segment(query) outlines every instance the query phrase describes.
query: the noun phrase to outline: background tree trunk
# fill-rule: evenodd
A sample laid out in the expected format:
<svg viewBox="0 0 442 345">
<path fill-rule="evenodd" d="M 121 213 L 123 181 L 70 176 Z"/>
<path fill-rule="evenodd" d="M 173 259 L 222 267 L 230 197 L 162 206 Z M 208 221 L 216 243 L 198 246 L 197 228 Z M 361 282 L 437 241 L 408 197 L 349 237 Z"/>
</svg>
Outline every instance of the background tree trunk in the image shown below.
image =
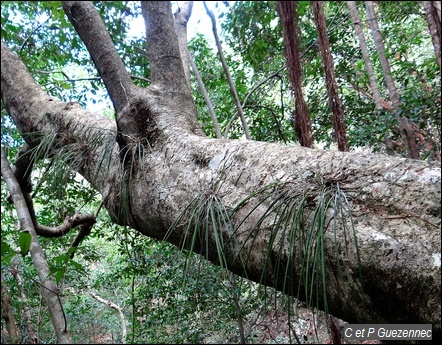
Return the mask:
<svg viewBox="0 0 442 345">
<path fill-rule="evenodd" d="M 428 24 L 429 31 L 431 36 L 437 62 L 439 66 L 439 70 L 441 71 L 441 5 L 441 1 L 422 1 L 423 3 L 425 14 Z"/>
<path fill-rule="evenodd" d="M 191 90 L 190 81 L 190 68 L 191 64 L 190 60 L 190 56 L 187 45 L 187 24 L 191 15 L 193 5 L 193 1 L 185 1 L 179 8 L 174 15 L 175 21 L 175 30 L 177 33 L 180 51 L 185 75 L 189 88 Z"/>
<path fill-rule="evenodd" d="M 201 92 L 202 93 L 209 111 L 214 127 L 216 138 L 220 138 L 222 137 L 221 133 L 214 109 L 196 65 L 188 49 L 187 38 L 187 23 L 191 15 L 193 1 L 185 2 L 175 14 L 175 22 L 176 28 L 184 69 L 189 86 L 191 89 L 190 80 L 190 73 L 189 68 L 191 67 L 196 78 Z"/>
<path fill-rule="evenodd" d="M 234 100 L 236 108 L 241 120 L 243 126 L 244 132 L 246 139 L 252 139 L 251 136 L 248 124 L 245 117 L 244 111 L 241 105 L 236 89 L 236 87 L 231 76 L 229 69 L 227 65 L 217 31 L 215 15 L 214 17 L 213 13 L 209 9 L 205 1 L 204 0 L 204 5 L 212 23 L 212 29 L 220 58 L 223 68 L 225 74 L 229 85 L 230 91 Z"/>
<path fill-rule="evenodd" d="M 59 289 L 50 275 L 50 270 L 41 247 L 30 216 L 29 211 L 20 187 L 15 178 L 2 146 L 1 151 L 1 173 L 6 182 L 16 209 L 22 231 L 30 233 L 31 238 L 30 253 L 36 270 L 39 277 L 42 290 L 42 294 L 49 311 L 57 340 L 61 344 L 71 344 L 72 342 L 70 335 L 67 329 L 67 321 L 64 314 L 59 293 Z"/>
<path fill-rule="evenodd" d="M 18 338 L 19 333 L 18 332 L 15 321 L 10 302 L 10 297 L 7 288 L 6 283 L 3 277 L 3 272 L 1 272 L 1 297 L 2 317 L 5 322 L 7 331 L 9 338 L 11 344 L 19 343 Z M 3 334 L 2 337 L 3 339 Z"/>
<path fill-rule="evenodd" d="M 346 1 L 347 5 L 358 37 L 359 43 L 364 61 L 370 84 L 370 86 L 375 103 L 375 108 L 379 111 L 383 109 L 381 100 L 382 98 L 379 91 L 374 73 L 374 69 L 369 54 L 364 34 L 361 27 L 361 22 L 356 5 L 356 1 Z"/>
<path fill-rule="evenodd" d="M 323 9 L 323 1 L 313 1 L 312 3 L 315 21 L 318 34 L 318 41 L 324 68 L 328 99 L 329 99 L 329 105 L 333 115 L 333 120 L 334 136 L 340 151 L 349 151 L 349 147 L 346 130 L 346 127 L 342 105 L 339 96 L 338 87 L 336 83 L 334 72 L 333 58 L 332 57 L 327 33 L 326 22 Z"/>
<path fill-rule="evenodd" d="M 308 108 L 303 96 L 302 89 L 301 70 L 300 57 L 298 45 L 298 35 L 296 13 L 296 9 L 297 3 L 293 1 L 277 1 L 277 7 L 281 22 L 285 47 L 285 55 L 290 83 L 293 89 L 295 102 L 294 120 L 293 120 L 295 132 L 301 146 L 309 147 L 313 147 L 313 140 L 311 130 L 311 122 Z"/>
<path fill-rule="evenodd" d="M 93 298 L 109 307 L 117 311 L 119 317 L 121 322 L 121 342 L 122 344 L 126 344 L 127 331 L 126 320 L 122 309 L 119 305 L 101 297 L 95 293 L 89 288 L 88 292 Z"/>
<path fill-rule="evenodd" d="M 385 53 L 385 49 L 382 36 L 375 13 L 373 1 L 366 1 L 365 3 L 375 45 L 382 68 L 395 115 L 397 119 L 400 132 L 403 143 L 407 151 L 408 157 L 416 159 L 419 159 L 419 154 L 417 146 L 413 127 L 408 120 L 408 119 L 401 115 L 399 96 L 392 77 L 389 63 Z"/>
<path fill-rule="evenodd" d="M 26 325 L 29 341 L 30 344 L 38 344 L 39 340 L 37 336 L 34 331 L 33 327 L 31 314 L 28 302 L 23 285 L 22 279 L 18 271 L 17 258 L 15 256 L 13 265 L 11 268 L 11 273 L 16 280 L 18 288 L 20 292 L 20 298 L 23 304 L 23 313 Z"/>
</svg>

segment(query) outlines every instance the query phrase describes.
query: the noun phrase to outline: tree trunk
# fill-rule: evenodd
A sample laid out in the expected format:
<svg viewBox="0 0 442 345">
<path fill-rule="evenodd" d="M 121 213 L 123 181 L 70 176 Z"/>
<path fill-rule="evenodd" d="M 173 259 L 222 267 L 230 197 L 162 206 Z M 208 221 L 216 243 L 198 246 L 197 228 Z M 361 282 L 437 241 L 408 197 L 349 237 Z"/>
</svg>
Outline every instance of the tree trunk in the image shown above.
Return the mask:
<svg viewBox="0 0 442 345">
<path fill-rule="evenodd" d="M 419 154 L 415 138 L 413 126 L 410 123 L 407 118 L 403 117 L 401 114 L 399 96 L 392 77 L 389 63 L 385 53 L 385 49 L 381 32 L 379 27 L 374 8 L 373 1 L 366 1 L 365 3 L 375 45 L 382 68 L 395 115 L 397 120 L 403 143 L 407 151 L 408 157 L 416 159 L 419 159 Z"/>
<path fill-rule="evenodd" d="M 196 65 L 188 49 L 187 38 L 187 24 L 190 17 L 193 5 L 193 1 L 184 2 L 184 3 L 175 14 L 175 22 L 178 39 L 180 48 L 181 56 L 183 60 L 183 65 L 189 87 L 191 90 L 190 79 L 190 65 L 192 69 L 204 98 L 210 114 L 214 127 L 216 138 L 222 138 L 217 119 L 210 99 L 208 95 L 203 82 Z"/>
<path fill-rule="evenodd" d="M 299 257 L 320 247 L 324 255 L 321 265 L 327 280 L 308 287 L 325 289 L 329 313 L 349 322 L 362 323 L 433 323 L 433 338 L 440 338 L 440 222 L 441 209 L 440 190 L 440 165 L 429 166 L 424 162 L 380 155 L 319 150 L 246 140 L 206 139 L 196 121 L 195 107 L 186 83 L 170 6 L 167 2 L 142 2 L 142 10 L 146 23 L 148 55 L 151 63 L 152 86 L 145 90 L 130 84 L 130 78 L 113 74 L 121 62 L 117 55 L 106 50 L 112 42 L 110 37 L 101 36 L 105 41 L 96 44 L 97 26 L 101 26 L 98 13 L 89 2 L 63 2 L 65 11 L 93 56 L 117 111 L 118 127 L 102 115 L 85 111 L 77 104 L 67 104 L 45 94 L 32 78 L 21 61 L 3 43 L 1 48 L 2 72 L 2 95 L 5 107 L 27 142 L 34 148 L 46 133 L 57 132 L 51 152 L 55 158 L 60 146 L 74 145 L 72 166 L 102 194 L 104 204 L 115 223 L 130 226 L 145 235 L 187 247 L 235 273 L 295 295 L 299 284 L 304 292 L 305 282 L 300 276 L 311 265 Z M 195 199 L 206 205 L 216 202 L 221 216 L 211 218 L 214 224 L 224 219 L 223 226 L 210 226 L 200 230 L 204 238 L 189 245 L 185 239 L 197 228 L 187 226 L 192 220 L 190 211 L 180 218 L 187 206 L 195 205 Z M 352 213 L 352 219 L 343 216 L 338 224 L 339 209 L 327 209 L 320 218 L 315 212 L 329 190 L 339 191 L 333 200 Z M 298 222 L 298 236 L 275 225 L 288 221 L 277 215 L 298 201 L 301 206 L 293 213 Z M 329 230 L 314 238 L 323 244 L 306 246 L 303 229 L 314 228 L 317 220 L 322 224 L 330 224 Z M 306 292 L 298 296 L 324 308 L 324 296 L 311 296 Z M 353 224 L 360 257 L 360 266 L 352 243 L 354 238 L 345 233 Z M 363 289 L 358 282 L 358 271 L 362 277 Z M 288 286 L 286 270 L 291 272 Z M 106 61 L 99 60 L 105 54 Z M 130 145 L 120 146 L 125 141 Z"/>
<path fill-rule="evenodd" d="M 361 22 L 356 5 L 356 1 L 347 1 L 347 4 L 358 38 L 367 73 L 369 78 L 370 86 L 375 103 L 375 107 L 378 111 L 383 109 L 382 102 L 382 98 L 379 91 L 375 77 L 373 65 L 370 58 L 364 34 L 361 27 Z"/>
<path fill-rule="evenodd" d="M 234 100 L 238 115 L 239 115 L 243 126 L 244 132 L 246 139 L 251 139 L 251 135 L 250 132 L 249 127 L 246 120 L 243 109 L 240 102 L 239 97 L 236 90 L 236 87 L 231 76 L 227 63 L 225 59 L 220 40 L 217 32 L 216 21 L 215 17 L 212 12 L 207 6 L 206 2 L 204 0 L 204 4 L 206 11 L 210 18 L 212 23 L 212 29 L 220 58 L 232 96 Z"/>
<path fill-rule="evenodd" d="M 348 8 L 358 37 L 359 43 L 363 57 L 367 73 L 369 78 L 370 88 L 372 92 L 373 98 L 375 102 L 375 108 L 378 114 L 382 110 L 384 109 L 384 103 L 381 95 L 378 88 L 371 59 L 370 60 L 368 49 L 363 31 L 361 27 L 361 22 L 356 5 L 356 1 L 347 1 Z M 394 148 L 395 146 L 391 139 L 389 139 L 386 134 L 383 139 L 387 149 L 387 154 L 394 154 Z"/>
<path fill-rule="evenodd" d="M 424 8 L 429 30 L 434 48 L 435 52 L 436 59 L 441 72 L 441 10 L 440 1 L 423 1 Z"/>
<path fill-rule="evenodd" d="M 339 97 L 338 87 L 335 78 L 333 60 L 331 53 L 328 37 L 327 35 L 326 22 L 323 9 L 323 1 L 313 1 L 312 3 L 316 27 L 318 34 L 318 41 L 324 68 L 325 78 L 326 82 L 329 105 L 333 115 L 333 120 L 334 136 L 340 151 L 349 151 L 349 147 L 346 130 L 346 126 L 344 118 L 344 114 L 340 98 Z"/>
<path fill-rule="evenodd" d="M 50 270 L 41 247 L 36 233 L 24 198 L 20 187 L 13 173 L 2 146 L 1 151 L 1 173 L 6 182 L 16 209 L 22 231 L 30 233 L 31 239 L 31 243 L 29 251 L 35 268 L 39 277 L 40 283 L 42 287 L 42 294 L 48 308 L 51 319 L 57 339 L 58 343 L 63 344 L 71 344 L 72 342 L 69 332 L 67 330 L 67 321 L 64 314 L 59 294 L 59 289 L 50 275 Z"/>
<path fill-rule="evenodd" d="M 190 56 L 187 45 L 187 24 L 191 14 L 193 5 L 193 1 L 185 1 L 180 7 L 174 15 L 175 19 L 175 29 L 177 33 L 182 62 L 187 82 L 190 90 L 190 67 L 191 65 L 190 60 Z"/>
<path fill-rule="evenodd" d="M 8 334 L 10 343 L 15 344 L 19 343 L 18 338 L 19 333 L 18 332 L 13 314 L 10 303 L 10 297 L 7 288 L 6 284 L 3 277 L 3 272 L 1 272 L 1 297 L 2 317 L 4 320 L 6 325 L 6 329 Z M 4 336 L 2 333 L 2 338 Z"/>
<path fill-rule="evenodd" d="M 297 3 L 293 1 L 278 1 L 277 4 L 278 13 L 280 17 L 284 40 L 286 63 L 290 82 L 294 93 L 295 103 L 294 120 L 293 120 L 295 132 L 301 146 L 309 147 L 313 147 L 313 140 L 311 130 L 311 122 L 308 108 L 303 96 L 302 89 L 301 70 L 300 57 L 298 43 L 298 35 L 296 13 L 296 9 Z"/>
<path fill-rule="evenodd" d="M 205 102 L 209 111 L 210 116 L 212 120 L 214 127 L 216 138 L 220 139 L 222 136 L 219 126 L 219 124 L 213 106 L 206 89 L 198 69 L 192 56 L 190 56 L 190 61 L 193 73 L 194 73 L 195 77 L 197 80 L 200 90 L 205 100 Z"/>
</svg>

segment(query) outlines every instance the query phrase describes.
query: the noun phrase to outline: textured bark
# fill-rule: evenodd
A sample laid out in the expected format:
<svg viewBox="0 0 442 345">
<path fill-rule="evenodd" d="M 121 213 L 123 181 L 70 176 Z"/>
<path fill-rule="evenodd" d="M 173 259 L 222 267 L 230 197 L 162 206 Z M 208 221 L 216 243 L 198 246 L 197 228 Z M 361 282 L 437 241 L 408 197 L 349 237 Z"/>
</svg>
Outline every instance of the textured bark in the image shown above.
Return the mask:
<svg viewBox="0 0 442 345">
<path fill-rule="evenodd" d="M 313 147 L 313 140 L 311 130 L 311 122 L 308 108 L 303 96 L 302 89 L 301 70 L 300 57 L 298 43 L 298 35 L 296 15 L 296 2 L 292 1 L 278 1 L 278 12 L 280 17 L 283 30 L 285 49 L 286 64 L 288 69 L 289 78 L 295 97 L 294 128 L 298 139 L 301 146 L 309 147 Z"/>
<path fill-rule="evenodd" d="M 190 89 L 190 56 L 187 45 L 187 24 L 191 14 L 193 5 L 193 1 L 187 1 L 182 4 L 174 15 L 175 19 L 175 28 L 178 38 L 180 52 L 187 83 Z"/>
<path fill-rule="evenodd" d="M 436 59 L 441 72 L 441 13 L 440 1 L 423 1 L 424 8 L 429 30 L 434 48 L 435 52 Z"/>
<path fill-rule="evenodd" d="M 440 336 L 440 219 L 441 211 L 440 188 L 440 165 L 430 166 L 420 161 L 378 155 L 317 150 L 293 146 L 244 140 L 207 139 L 195 123 L 194 105 L 187 86 L 181 60 L 168 57 L 180 56 L 170 6 L 159 2 L 145 2 L 142 6 L 147 25 L 147 39 L 150 59 L 158 62 L 152 64 L 152 86 L 148 89 L 136 89 L 134 98 L 128 100 L 139 123 L 138 134 L 144 132 L 151 145 L 142 155 L 133 155 L 131 166 L 126 165 L 116 141 L 117 127 L 103 115 L 85 112 L 78 105 L 66 104 L 48 96 L 33 81 L 22 62 L 2 43 L 2 96 L 6 109 L 30 145 L 37 145 L 39 138 L 26 135 L 32 132 L 48 133 L 54 131 L 58 133 L 52 150 L 56 153 L 59 143 L 76 145 L 79 164 L 75 168 L 103 195 L 103 202 L 114 222 L 127 225 L 150 237 L 162 239 L 183 209 L 198 197 L 216 195 L 228 210 L 232 210 L 243 200 L 260 188 L 277 181 L 290 183 L 292 191 L 315 195 L 325 186 L 339 185 L 349 198 L 360 251 L 363 291 L 357 281 L 358 267 L 353 251 L 345 252 L 347 240 L 340 229 L 336 235 L 341 245 L 340 260 L 344 275 L 337 274 L 337 262 L 332 231 L 326 231 L 325 270 L 328 278 L 327 293 L 329 313 L 350 322 L 365 323 L 432 323 L 435 337 Z M 234 237 L 239 247 L 227 247 L 224 252 L 229 270 L 265 284 L 283 289 L 284 277 L 279 274 L 288 265 L 297 272 L 301 264 L 296 257 L 291 258 L 275 244 L 290 241 L 283 237 L 271 246 L 274 212 L 257 230 L 255 226 L 271 202 L 258 204 L 258 198 L 252 198 L 232 216 L 232 227 L 222 229 L 225 238 Z M 204 254 L 212 262 L 220 264 L 215 244 L 215 234 L 212 230 L 208 237 L 208 253 L 204 244 L 197 243 L 194 251 Z M 167 239 L 178 246 L 186 234 L 185 220 L 174 228 Z M 295 273 L 291 282 L 297 288 L 299 280 Z M 149 36 L 163 34 L 163 40 Z M 248 259 L 241 263 L 237 255 Z M 170 63 L 159 63 L 165 57 Z M 155 13 L 161 8 L 162 15 Z M 173 85 L 167 82 L 172 77 Z"/>
<path fill-rule="evenodd" d="M 322 1 L 313 1 L 312 3 L 314 16 L 318 35 L 318 41 L 323 63 L 325 77 L 328 97 L 328 103 L 333 115 L 333 121 L 334 135 L 339 151 L 348 151 L 349 147 L 346 130 L 346 126 L 344 118 L 344 113 L 339 95 L 338 88 L 335 78 L 333 60 L 331 53 L 330 46 L 327 34 L 325 15 L 324 14 Z"/>
<path fill-rule="evenodd" d="M 408 157 L 416 159 L 419 159 L 419 154 L 415 138 L 414 130 L 412 125 L 408 120 L 400 114 L 400 105 L 399 96 L 392 77 L 389 63 L 385 53 L 385 49 L 381 32 L 378 23 L 374 7 L 373 1 L 365 1 L 368 17 L 370 24 L 375 45 L 382 68 L 395 115 L 397 119 L 400 132 L 403 143 L 407 151 Z"/>
<path fill-rule="evenodd" d="M 364 61 L 366 70 L 368 75 L 369 79 L 370 86 L 375 103 L 376 110 L 383 110 L 382 102 L 382 98 L 379 91 L 375 77 L 373 65 L 370 58 L 364 34 L 362 30 L 360 17 L 359 16 L 355 1 L 347 1 L 347 5 L 351 16 L 354 27 L 358 37 L 359 43 Z"/>
<path fill-rule="evenodd" d="M 200 90 L 203 95 L 210 114 L 215 131 L 216 138 L 222 138 L 221 133 L 215 112 L 213 108 L 212 103 L 209 97 L 197 67 L 188 49 L 187 38 L 187 23 L 190 17 L 193 5 L 192 1 L 184 3 L 174 15 L 175 17 L 175 22 L 179 45 L 185 73 L 189 88 L 191 88 L 190 81 L 190 65 L 192 69 L 199 86 Z"/>
<path fill-rule="evenodd" d="M 59 290 L 52 277 L 49 276 L 50 270 L 41 247 L 36 233 L 25 201 L 19 185 L 16 180 L 5 154 L 3 148 L 1 148 L 1 173 L 7 185 L 16 209 L 21 228 L 24 232 L 29 232 L 31 236 L 30 254 L 35 268 L 39 277 L 40 283 L 42 287 L 42 295 L 48 308 L 51 319 L 57 340 L 61 344 L 71 344 L 72 342 L 69 332 L 67 330 L 66 320 L 61 303 L 59 294 Z"/>
</svg>

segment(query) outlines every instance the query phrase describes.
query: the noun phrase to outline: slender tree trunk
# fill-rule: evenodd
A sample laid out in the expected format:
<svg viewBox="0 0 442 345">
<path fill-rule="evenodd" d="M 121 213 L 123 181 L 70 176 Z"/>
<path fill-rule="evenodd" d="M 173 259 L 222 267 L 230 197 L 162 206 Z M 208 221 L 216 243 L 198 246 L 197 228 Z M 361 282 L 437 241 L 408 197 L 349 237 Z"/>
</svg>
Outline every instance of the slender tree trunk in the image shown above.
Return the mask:
<svg viewBox="0 0 442 345">
<path fill-rule="evenodd" d="M 424 11 L 425 9 L 425 14 L 428 25 L 429 30 L 434 48 L 436 59 L 441 72 L 441 5 L 441 1 L 423 1 Z"/>
<path fill-rule="evenodd" d="M 174 15 L 175 19 L 175 30 L 177 34 L 182 62 L 187 83 L 189 87 L 189 90 L 191 90 L 190 79 L 190 55 L 188 50 L 187 41 L 187 24 L 192 12 L 193 5 L 193 1 L 185 1 L 179 8 Z"/>
<path fill-rule="evenodd" d="M 242 104 L 242 108 L 244 109 L 247 105 L 249 97 L 260 87 L 272 78 L 277 77 L 278 77 L 280 72 L 287 67 L 283 66 L 275 72 L 274 72 L 270 75 L 265 77 L 260 81 L 252 87 L 245 97 Z M 235 117 L 231 117 L 231 118 L 226 126 L 225 131 L 224 138 L 227 138 L 227 135 L 235 119 Z"/>
<path fill-rule="evenodd" d="M 216 138 L 220 139 L 222 136 L 217 119 L 214 108 L 206 89 L 198 69 L 192 56 L 190 56 L 190 61 L 192 69 L 199 86 L 201 92 L 205 100 L 205 102 L 208 108 L 211 119 L 214 127 Z"/>
<path fill-rule="evenodd" d="M 191 90 L 189 69 L 191 67 L 196 78 L 201 92 L 202 93 L 209 111 L 215 131 L 216 138 L 222 138 L 221 133 L 214 109 L 196 65 L 188 49 L 187 38 L 187 24 L 192 12 L 193 1 L 188 1 L 183 4 L 175 14 L 175 25 L 177 33 L 181 56 L 183 61 L 183 67 L 189 87 Z"/>
<path fill-rule="evenodd" d="M 278 12 L 280 17 L 284 40 L 286 63 L 288 70 L 289 79 L 294 93 L 295 103 L 294 120 L 293 120 L 295 132 L 301 146 L 309 147 L 313 147 L 313 140 L 311 130 L 311 122 L 308 108 L 303 96 L 302 87 L 300 57 L 298 43 L 298 35 L 296 13 L 296 9 L 297 3 L 294 1 L 278 1 Z"/>
<path fill-rule="evenodd" d="M 415 138 L 414 130 L 408 119 L 401 115 L 399 96 L 392 77 L 389 63 L 385 53 L 385 49 L 382 36 L 375 13 L 373 1 L 366 1 L 365 3 L 374 41 L 382 68 L 395 115 L 397 119 L 400 132 L 403 143 L 407 151 L 408 157 L 416 159 L 419 159 L 419 154 Z"/>
<path fill-rule="evenodd" d="M 344 113 L 339 95 L 338 87 L 335 78 L 333 60 L 331 53 L 330 46 L 327 34 L 326 22 L 323 7 L 323 1 L 313 1 L 312 3 L 315 21 L 318 34 L 318 41 L 324 68 L 329 104 L 331 110 L 333 114 L 333 120 L 334 136 L 340 151 L 349 151 L 349 147 L 346 130 L 346 126 L 344 117 Z"/>
<path fill-rule="evenodd" d="M 229 85 L 230 91 L 234 100 L 236 108 L 241 120 L 246 138 L 248 139 L 252 139 L 248 125 L 236 90 L 236 87 L 230 74 L 230 72 L 226 62 L 219 37 L 217 32 L 215 16 L 209 9 L 205 1 L 204 0 L 204 5 L 206 9 L 207 13 L 211 19 L 212 23 L 212 28 L 218 51 L 225 74 Z"/>
<path fill-rule="evenodd" d="M 370 58 L 368 49 L 363 31 L 361 26 L 361 22 L 356 5 L 356 1 L 347 1 L 348 8 L 358 37 L 359 43 L 364 61 L 366 69 L 369 79 L 370 86 L 375 103 L 375 107 L 378 111 L 383 109 L 382 102 L 382 98 L 378 89 L 373 66 L 372 62 Z"/>
<path fill-rule="evenodd" d="M 4 319 L 9 338 L 11 344 L 18 344 L 18 335 L 19 335 L 15 321 L 10 302 L 10 298 L 6 284 L 6 283 L 3 277 L 3 272 L 1 272 L 1 298 L 2 318 Z M 2 337 L 3 339 L 3 334 Z"/>
<path fill-rule="evenodd" d="M 368 49 L 363 31 L 361 26 L 361 22 L 355 1 L 347 1 L 348 8 L 358 37 L 359 43 L 363 57 L 366 69 L 369 79 L 370 87 L 375 104 L 375 108 L 378 114 L 382 110 L 384 109 L 384 103 L 381 95 L 378 88 L 374 72 L 374 68 L 372 62 L 370 58 Z M 394 148 L 395 146 L 393 142 L 385 135 L 383 139 L 387 148 L 386 152 L 391 155 L 393 155 L 395 150 Z"/>
<path fill-rule="evenodd" d="M 67 321 L 62 306 L 59 294 L 59 289 L 50 275 L 50 270 L 40 244 L 25 200 L 23 194 L 6 157 L 3 147 L 1 149 L 1 173 L 6 182 L 16 209 L 22 231 L 27 232 L 31 235 L 31 240 L 30 251 L 33 262 L 40 280 L 41 287 L 43 296 L 47 305 L 58 343 L 63 344 L 71 344 L 72 342 L 70 335 L 67 329 Z"/>
</svg>

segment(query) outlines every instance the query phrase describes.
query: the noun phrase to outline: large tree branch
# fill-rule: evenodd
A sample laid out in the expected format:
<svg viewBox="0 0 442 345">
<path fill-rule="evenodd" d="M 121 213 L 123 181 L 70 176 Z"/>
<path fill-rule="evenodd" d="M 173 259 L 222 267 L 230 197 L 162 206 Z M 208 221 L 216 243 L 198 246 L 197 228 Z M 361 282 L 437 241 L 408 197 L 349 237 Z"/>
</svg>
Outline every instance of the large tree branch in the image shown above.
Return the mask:
<svg viewBox="0 0 442 345">
<path fill-rule="evenodd" d="M 195 106 L 185 74 L 173 16 L 171 10 L 171 4 L 167 1 L 142 1 L 141 6 L 146 28 L 146 34 L 147 52 L 150 62 L 152 84 L 150 90 L 155 99 L 153 102 L 156 109 L 163 108 L 172 102 L 180 105 L 179 111 L 171 111 L 168 116 L 162 118 L 168 122 L 163 125 L 170 127 L 174 127 L 203 136 L 205 136 L 197 119 Z"/>
<path fill-rule="evenodd" d="M 186 207 L 196 200 L 208 201 L 216 198 L 229 214 L 231 226 L 219 227 L 219 236 L 211 226 L 207 228 L 206 242 L 196 243 L 193 250 L 203 254 L 211 261 L 220 264 L 216 243 L 221 238 L 236 245 L 222 248 L 226 266 L 233 272 L 245 275 L 250 279 L 283 289 L 284 277 L 281 273 L 287 268 L 294 272 L 290 282 L 295 291 L 301 283 L 302 263 L 297 255 L 291 256 L 286 246 L 292 241 L 288 234 L 275 233 L 275 223 L 278 219 L 278 211 L 270 208 L 281 193 L 306 195 L 303 226 L 308 227 L 311 222 L 312 208 L 318 203 L 322 190 L 331 187 L 339 187 L 348 199 L 360 252 L 363 290 L 357 281 L 359 267 L 353 250 L 345 248 L 350 238 L 344 236 L 342 228 L 337 229 L 338 248 L 334 246 L 334 232 L 329 230 L 325 232 L 324 269 L 328 278 L 327 293 L 329 312 L 349 322 L 370 323 L 432 323 L 436 334 L 440 335 L 440 225 L 441 207 L 440 192 L 441 178 L 440 165 L 428 166 L 425 162 L 368 154 L 316 150 L 284 145 L 251 141 L 216 140 L 193 134 L 191 123 L 185 118 L 192 106 L 177 101 L 187 99 L 176 95 L 170 85 L 161 86 L 161 82 L 144 94 L 139 95 L 141 111 L 149 103 L 149 124 L 154 127 L 157 134 L 155 147 L 134 164 L 131 179 L 123 179 L 116 149 L 111 149 L 90 135 L 106 129 L 116 130 L 100 115 L 87 113 L 48 99 L 28 76 L 22 63 L 2 46 L 2 94 L 6 107 L 23 135 L 35 130 L 51 132 L 55 127 L 66 143 L 81 143 L 93 156 L 87 155 L 87 164 L 75 166 L 107 200 L 105 204 L 115 221 L 129 225 L 144 234 L 162 240 L 170 228 L 168 241 L 179 246 L 188 235 L 189 214 L 175 222 Z M 267 201 L 260 202 L 260 194 L 240 204 L 259 189 L 277 183 Z M 128 197 L 124 206 L 130 217 L 122 219 L 118 215 L 123 181 Z M 106 150 L 110 155 L 105 174 L 99 158 Z M 158 73 L 170 73 L 167 65 L 157 60 L 157 68 L 166 68 Z M 324 224 L 333 223 L 335 214 L 329 210 Z M 302 247 L 306 242 L 297 237 L 294 245 Z M 152 26 L 170 25 L 157 20 L 152 22 Z M 342 267 L 343 275 L 338 275 L 337 264 Z M 183 72 L 176 77 L 185 81 Z M 259 220 L 267 213 L 265 221 Z"/>
<path fill-rule="evenodd" d="M 6 110 L 10 114 L 27 144 L 35 151 L 44 137 L 53 136 L 53 141 L 48 156 L 56 154 L 61 148 L 70 146 L 72 150 L 71 162 L 76 162 L 76 169 L 98 190 L 102 193 L 103 199 L 115 205 L 119 204 L 119 190 L 105 187 L 107 179 L 120 180 L 121 171 L 118 157 L 118 150 L 115 144 L 116 128 L 112 121 L 103 115 L 93 114 L 82 109 L 76 103 L 65 103 L 47 95 L 35 82 L 21 60 L 1 42 L 1 91 Z M 111 215 L 117 215 L 117 211 L 110 211 Z M 114 209 L 109 203 L 108 210 Z M 20 167 L 26 171 L 27 167 Z M 30 172 L 32 167 L 28 167 Z"/>
<path fill-rule="evenodd" d="M 171 93 L 190 93 L 190 89 L 188 88 L 178 43 L 178 39 L 172 14 L 170 2 L 164 1 L 142 1 L 141 6 L 146 28 L 147 51 L 150 62 L 152 83 Z"/>
<path fill-rule="evenodd" d="M 91 1 L 62 1 L 64 11 L 80 36 L 87 48 L 104 83 L 115 108 L 118 114 L 129 102 L 129 96 L 134 92 L 135 86 L 126 70 L 124 65 L 116 50 L 113 42 L 98 12 Z"/>
</svg>

